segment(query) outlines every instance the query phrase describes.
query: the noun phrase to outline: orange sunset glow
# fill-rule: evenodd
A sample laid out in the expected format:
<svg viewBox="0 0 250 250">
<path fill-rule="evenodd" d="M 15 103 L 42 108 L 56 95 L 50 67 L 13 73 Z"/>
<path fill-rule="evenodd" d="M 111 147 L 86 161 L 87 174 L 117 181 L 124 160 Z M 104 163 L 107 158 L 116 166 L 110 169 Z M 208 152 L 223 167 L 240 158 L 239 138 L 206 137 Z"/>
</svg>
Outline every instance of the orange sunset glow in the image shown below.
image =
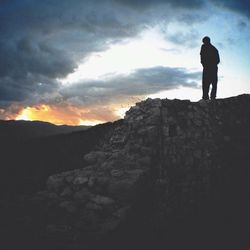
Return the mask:
<svg viewBox="0 0 250 250">
<path fill-rule="evenodd" d="M 33 107 L 26 107 L 21 110 L 13 119 L 18 120 L 28 120 L 32 121 L 37 120 L 50 122 L 57 125 L 61 125 L 65 124 L 70 125 L 94 125 L 106 122 L 109 118 L 114 119 L 111 114 L 109 116 L 104 114 L 103 117 L 99 118 L 100 116 L 96 113 L 97 114 L 91 112 L 87 109 L 70 106 L 60 107 L 52 105 L 43 104 Z"/>
</svg>

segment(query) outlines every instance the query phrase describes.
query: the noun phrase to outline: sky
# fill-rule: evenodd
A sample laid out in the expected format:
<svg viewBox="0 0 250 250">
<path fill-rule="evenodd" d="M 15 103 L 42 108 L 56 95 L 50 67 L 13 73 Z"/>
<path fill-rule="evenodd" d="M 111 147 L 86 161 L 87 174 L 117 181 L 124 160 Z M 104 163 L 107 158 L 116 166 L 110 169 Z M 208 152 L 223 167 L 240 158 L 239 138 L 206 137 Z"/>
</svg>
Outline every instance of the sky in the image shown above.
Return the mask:
<svg viewBox="0 0 250 250">
<path fill-rule="evenodd" d="M 200 49 L 203 36 L 209 36 L 213 45 L 219 50 L 221 61 L 219 65 L 217 98 L 223 98 L 250 92 L 250 0 L 121 0 L 0 0 L 0 119 L 9 120 L 38 120 L 51 122 L 55 124 L 82 125 L 93 125 L 122 118 L 129 107 L 142 100 L 149 98 L 189 99 L 198 102 L 201 98 L 201 87 L 202 67 L 200 63 Z"/>
</svg>

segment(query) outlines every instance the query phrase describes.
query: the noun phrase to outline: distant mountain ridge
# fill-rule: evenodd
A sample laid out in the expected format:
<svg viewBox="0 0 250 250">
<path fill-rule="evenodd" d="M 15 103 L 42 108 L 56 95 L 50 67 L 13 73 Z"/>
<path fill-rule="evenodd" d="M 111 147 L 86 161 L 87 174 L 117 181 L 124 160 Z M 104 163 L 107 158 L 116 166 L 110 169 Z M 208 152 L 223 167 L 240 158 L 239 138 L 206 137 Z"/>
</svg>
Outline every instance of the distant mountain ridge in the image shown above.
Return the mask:
<svg viewBox="0 0 250 250">
<path fill-rule="evenodd" d="M 91 126 L 82 126 L 84 125 L 78 126 L 61 125 L 57 125 L 47 122 L 39 121 L 35 121 L 13 120 L 0 120 L 0 137 L 10 137 L 8 138 L 18 137 L 21 139 L 26 139 L 45 136 L 49 136 L 59 134 L 64 134 L 88 129 Z"/>
</svg>

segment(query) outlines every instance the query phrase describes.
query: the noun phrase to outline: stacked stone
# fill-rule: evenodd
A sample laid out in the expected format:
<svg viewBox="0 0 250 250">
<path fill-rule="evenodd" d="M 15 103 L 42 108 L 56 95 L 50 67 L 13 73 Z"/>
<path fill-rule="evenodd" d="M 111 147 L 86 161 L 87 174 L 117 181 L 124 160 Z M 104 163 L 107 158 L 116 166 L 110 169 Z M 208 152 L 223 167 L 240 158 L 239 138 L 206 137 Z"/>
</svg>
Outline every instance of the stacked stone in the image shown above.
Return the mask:
<svg viewBox="0 0 250 250">
<path fill-rule="evenodd" d="M 62 211 L 60 218 L 48 220 L 46 234 L 56 233 L 60 232 L 63 228 L 71 234 L 78 238 L 98 238 L 102 237 L 114 229 L 125 220 L 126 216 L 132 211 L 138 199 L 142 195 L 150 179 L 149 172 L 150 174 L 151 160 L 155 152 L 159 126 L 160 109 L 161 101 L 160 99 L 153 100 L 149 99 L 141 103 L 138 103 L 127 112 L 124 122 L 115 127 L 110 136 L 98 146 L 96 150 L 89 153 L 84 156 L 84 160 L 88 165 L 87 167 L 57 174 L 49 177 L 47 183 L 47 190 L 38 193 L 33 199 L 33 201 L 42 203 L 46 206 L 49 215 L 53 211 Z"/>
<path fill-rule="evenodd" d="M 214 141 L 214 135 L 216 131 L 212 129 L 212 120 L 209 114 L 209 110 L 208 103 L 191 103 L 190 101 L 168 100 L 164 100 L 162 107 L 162 142 L 163 159 L 161 165 L 162 169 L 161 182 L 165 184 L 165 188 L 163 193 L 160 197 L 159 201 L 161 209 L 166 211 L 165 216 L 174 211 L 182 211 L 191 207 L 205 196 L 209 191 L 210 177 L 212 169 L 213 154 L 216 150 L 216 145 Z"/>
<path fill-rule="evenodd" d="M 222 152 L 226 142 L 231 140 L 230 135 L 240 133 L 245 136 L 250 133 L 242 130 L 248 127 L 250 120 L 250 95 L 243 95 L 238 97 L 217 100 L 212 102 L 202 101 L 194 103 L 188 101 L 172 100 L 174 101 L 163 100 L 162 107 L 162 119 L 161 128 L 162 146 L 158 149 L 163 151 L 162 159 L 160 163 L 162 169 L 160 178 L 162 185 L 164 185 L 157 201 L 159 209 L 158 214 L 163 214 L 167 217 L 172 212 L 183 214 L 183 212 L 193 208 L 195 204 L 198 205 L 209 196 L 213 185 L 213 180 L 221 168 L 220 152 Z"/>
<path fill-rule="evenodd" d="M 46 207 L 48 215 L 55 211 L 63 211 L 61 217 L 59 212 L 57 220 L 52 216 L 48 216 L 47 227 L 47 233 L 64 229 L 70 231 L 74 238 L 88 239 L 101 237 L 114 230 L 126 219 L 137 205 L 137 201 L 147 189 L 147 187 L 155 184 L 160 184 L 161 188 L 156 190 L 157 199 L 154 200 L 156 209 L 155 213 L 162 214 L 166 217 L 173 213 L 180 214 L 198 204 L 209 195 L 214 174 L 221 167 L 218 158 L 218 153 L 230 137 L 231 129 L 245 127 L 249 124 L 250 98 L 248 94 L 239 97 L 217 100 L 210 102 L 202 101 L 195 103 L 190 101 L 150 99 L 138 103 L 127 112 L 123 121 L 117 125 L 109 136 L 93 151 L 84 156 L 84 160 L 88 163 L 87 167 L 50 176 L 47 183 L 47 190 L 40 192 L 33 198 L 34 202 L 42 203 Z"/>
</svg>

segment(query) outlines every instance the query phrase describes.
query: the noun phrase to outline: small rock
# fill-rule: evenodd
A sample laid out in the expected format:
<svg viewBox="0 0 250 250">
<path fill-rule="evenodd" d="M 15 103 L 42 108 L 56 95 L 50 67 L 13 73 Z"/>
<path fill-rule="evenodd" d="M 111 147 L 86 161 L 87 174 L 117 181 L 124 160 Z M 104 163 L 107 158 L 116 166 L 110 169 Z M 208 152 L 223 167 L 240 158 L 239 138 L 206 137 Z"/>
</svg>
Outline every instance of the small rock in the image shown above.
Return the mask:
<svg viewBox="0 0 250 250">
<path fill-rule="evenodd" d="M 157 136 L 158 130 L 159 129 L 155 126 L 146 126 L 142 128 L 138 131 L 139 136 L 140 135 L 147 135 L 149 137 L 153 137 Z"/>
<path fill-rule="evenodd" d="M 78 176 L 74 179 L 73 184 L 76 185 L 83 185 L 88 183 L 89 179 L 86 177 Z"/>
<path fill-rule="evenodd" d="M 122 135 L 115 135 L 111 137 L 110 142 L 112 144 L 120 145 L 124 144 L 124 143 L 126 139 L 126 137 Z"/>
<path fill-rule="evenodd" d="M 124 175 L 124 171 L 122 170 L 114 169 L 110 172 L 111 176 L 116 177 L 120 177 Z"/>
<path fill-rule="evenodd" d="M 96 203 L 96 204 L 105 206 L 107 205 L 111 205 L 115 203 L 115 201 L 111 198 L 99 195 L 96 196 L 91 199 L 91 200 Z"/>
<path fill-rule="evenodd" d="M 84 156 L 84 160 L 88 163 L 90 164 L 94 164 L 99 160 L 103 160 L 107 157 L 106 156 L 105 152 L 97 151 L 93 151 L 89 153 Z"/>
<path fill-rule="evenodd" d="M 111 160 L 103 162 L 100 168 L 104 169 L 105 170 L 113 169 L 111 168 L 113 167 L 115 163 L 114 164 L 114 160 Z"/>
</svg>

